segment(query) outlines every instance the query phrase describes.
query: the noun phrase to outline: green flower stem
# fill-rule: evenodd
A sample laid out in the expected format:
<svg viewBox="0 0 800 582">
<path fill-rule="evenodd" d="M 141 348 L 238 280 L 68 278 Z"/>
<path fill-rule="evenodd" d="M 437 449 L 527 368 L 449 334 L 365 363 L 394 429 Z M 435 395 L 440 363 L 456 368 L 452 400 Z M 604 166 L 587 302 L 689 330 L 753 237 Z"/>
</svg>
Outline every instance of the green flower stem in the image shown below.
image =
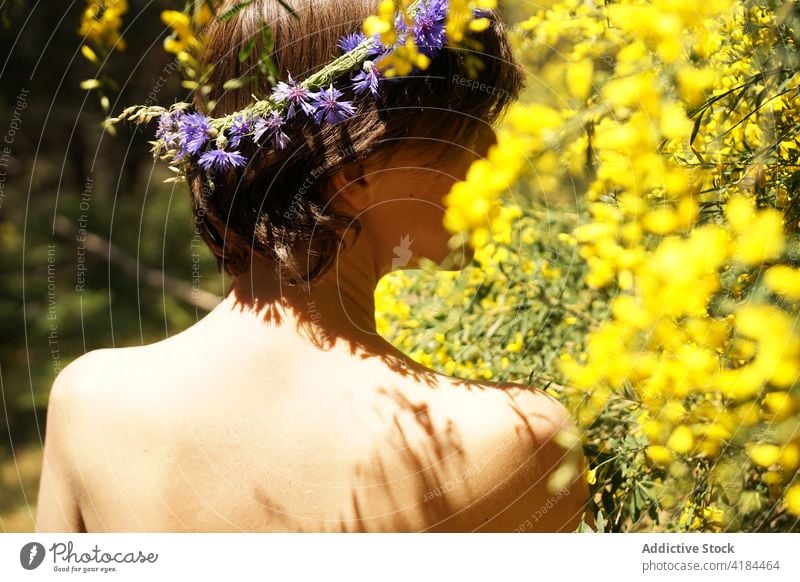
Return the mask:
<svg viewBox="0 0 800 582">
<path fill-rule="evenodd" d="M 370 37 L 363 41 L 351 51 L 340 56 L 318 72 L 312 75 L 300 84 L 305 88 L 310 89 L 319 88 L 329 84 L 340 75 L 353 69 L 365 61 L 374 43 L 374 39 Z"/>
<path fill-rule="evenodd" d="M 363 41 L 351 51 L 338 57 L 319 71 L 315 73 L 300 83 L 301 86 L 309 90 L 318 89 L 330 84 L 341 75 L 354 69 L 365 61 L 369 54 L 369 50 L 374 46 L 374 39 L 370 37 Z M 275 103 L 268 99 L 262 99 L 254 102 L 251 106 L 223 117 L 209 120 L 211 127 L 221 132 L 231 126 L 236 117 L 247 114 L 257 117 L 263 116 L 272 111 L 282 109 L 284 105 Z"/>
</svg>

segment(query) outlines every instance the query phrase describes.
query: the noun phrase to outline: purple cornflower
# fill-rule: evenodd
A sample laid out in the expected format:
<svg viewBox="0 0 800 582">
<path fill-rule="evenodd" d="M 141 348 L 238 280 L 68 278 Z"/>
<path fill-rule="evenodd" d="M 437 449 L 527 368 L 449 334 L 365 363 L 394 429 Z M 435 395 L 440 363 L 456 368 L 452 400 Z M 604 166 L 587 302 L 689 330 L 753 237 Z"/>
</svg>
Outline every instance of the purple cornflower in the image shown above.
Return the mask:
<svg viewBox="0 0 800 582">
<path fill-rule="evenodd" d="M 167 149 L 171 149 L 178 146 L 179 140 L 179 123 L 184 113 L 181 109 L 170 113 L 166 113 L 160 116 L 158 126 L 156 133 L 156 138 L 164 143 Z"/>
<path fill-rule="evenodd" d="M 355 32 L 341 38 L 338 43 L 339 48 L 346 53 L 351 51 L 364 41 L 366 37 L 362 32 Z M 367 56 L 376 56 L 385 54 L 391 49 L 382 43 L 380 41 L 380 35 L 373 35 L 372 40 L 374 40 L 367 51 Z"/>
<path fill-rule="evenodd" d="M 210 127 L 208 118 L 204 115 L 200 113 L 192 113 L 182 116 L 178 123 L 181 141 L 180 154 L 181 157 L 191 154 L 197 154 L 204 146 L 209 136 Z"/>
<path fill-rule="evenodd" d="M 212 170 L 219 171 L 223 171 L 229 168 L 243 166 L 247 160 L 237 151 L 228 152 L 221 149 L 214 149 L 206 152 L 201 155 L 198 162 L 201 167 L 206 171 Z"/>
<path fill-rule="evenodd" d="M 237 116 L 234 120 L 228 131 L 228 134 L 230 139 L 229 143 L 230 147 L 234 149 L 238 147 L 242 139 L 246 137 L 253 129 L 254 121 L 252 117 Z"/>
<path fill-rule="evenodd" d="M 386 54 L 392 50 L 392 48 L 383 44 L 380 40 L 380 35 L 373 35 L 373 41 L 370 47 L 367 52 L 368 56 L 380 56 Z"/>
<path fill-rule="evenodd" d="M 339 40 L 338 45 L 341 50 L 346 53 L 354 49 L 365 40 L 366 36 L 361 32 L 356 32 L 351 34 L 350 34 L 343 37 Z"/>
<path fill-rule="evenodd" d="M 401 46 L 405 45 L 405 40 L 407 35 L 409 31 L 408 24 L 403 16 L 402 12 L 397 12 L 395 16 L 395 27 L 396 35 L 395 46 Z"/>
<path fill-rule="evenodd" d="M 363 69 L 352 78 L 354 93 L 359 94 L 369 90 L 375 98 L 379 98 L 378 87 L 383 77 L 378 67 L 372 61 L 366 61 Z"/>
<path fill-rule="evenodd" d="M 285 122 L 281 115 L 276 111 L 272 111 L 267 117 L 258 119 L 255 123 L 255 140 L 259 142 L 265 133 L 269 135 L 275 142 L 277 149 L 283 149 L 289 145 L 290 141 L 289 137 L 283 132 L 282 128 Z"/>
<path fill-rule="evenodd" d="M 312 94 L 312 98 L 314 107 L 314 119 L 318 125 L 324 119 L 331 124 L 335 124 L 348 118 L 354 115 L 355 111 L 350 101 L 337 101 L 342 96 L 342 92 L 334 88 L 332 82 L 328 90 L 322 89 L 318 92 Z"/>
<path fill-rule="evenodd" d="M 448 8 L 448 0 L 428 0 L 420 3 L 420 7 L 415 15 L 412 30 L 415 42 L 421 53 L 431 57 L 446 44 L 445 21 Z"/>
<path fill-rule="evenodd" d="M 314 108 L 309 101 L 312 95 L 310 91 L 294 80 L 290 73 L 288 76 L 288 82 L 279 82 L 272 92 L 271 96 L 274 102 L 279 103 L 286 101 L 288 104 L 286 119 L 294 118 L 296 106 L 302 109 L 305 114 L 309 116 L 313 114 Z"/>
</svg>

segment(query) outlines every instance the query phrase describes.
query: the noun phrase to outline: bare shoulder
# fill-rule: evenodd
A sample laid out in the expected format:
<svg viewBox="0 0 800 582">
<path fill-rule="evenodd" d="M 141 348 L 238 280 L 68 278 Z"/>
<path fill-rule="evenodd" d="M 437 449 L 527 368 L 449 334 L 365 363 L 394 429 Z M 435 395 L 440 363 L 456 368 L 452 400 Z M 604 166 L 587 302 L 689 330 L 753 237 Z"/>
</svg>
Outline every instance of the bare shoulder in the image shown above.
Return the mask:
<svg viewBox="0 0 800 582">
<path fill-rule="evenodd" d="M 431 438 L 455 438 L 459 452 L 441 462 L 423 498 L 423 504 L 444 504 L 446 517 L 435 522 L 430 529 L 448 531 L 573 531 L 579 524 L 588 496 L 583 455 L 576 429 L 570 414 L 558 400 L 544 391 L 513 383 L 468 382 L 446 377 L 432 398 L 432 424 L 439 427 Z"/>
<path fill-rule="evenodd" d="M 113 349 L 98 349 L 83 354 L 64 367 L 56 377 L 50 391 L 48 403 L 47 430 L 60 431 L 62 424 L 71 424 L 76 430 L 91 414 L 99 412 L 98 407 L 102 407 L 106 401 L 114 399 L 103 396 L 112 394 L 112 388 L 116 388 L 124 384 L 123 380 L 137 365 L 142 357 L 136 353 L 139 348 L 117 348 Z"/>
<path fill-rule="evenodd" d="M 54 380 L 49 396 L 45 434 L 44 455 L 37 502 L 36 531 L 52 532 L 67 531 L 76 532 L 85 531 L 85 525 L 80 508 L 81 499 L 84 495 L 84 485 L 80 470 L 81 462 L 79 457 L 84 445 L 83 435 L 86 419 L 87 395 L 101 378 L 111 368 L 110 350 L 99 350 L 84 354 L 66 366 Z"/>
<path fill-rule="evenodd" d="M 124 395 L 124 386 L 131 385 L 130 381 L 144 361 L 144 347 L 126 347 L 124 348 L 108 348 L 92 350 L 80 356 L 71 362 L 59 373 L 54 382 L 49 397 L 49 408 L 55 403 L 75 420 L 82 414 L 84 420 L 90 415 L 108 412 L 102 408 L 116 405 Z"/>
<path fill-rule="evenodd" d="M 47 423 L 46 428 L 47 432 L 62 432 L 62 425 L 72 425 L 76 428 L 86 419 L 85 415 L 88 409 L 99 404 L 98 394 L 102 392 L 102 387 L 112 381 L 114 377 L 122 372 L 120 349 L 99 349 L 85 353 L 71 362 L 59 372 L 54 381 L 49 395 Z"/>
<path fill-rule="evenodd" d="M 48 408 L 60 407 L 72 426 L 71 435 L 73 439 L 91 440 L 101 437 L 108 442 L 119 433 L 120 423 L 130 430 L 144 430 L 151 422 L 155 414 L 167 409 L 180 397 L 177 390 L 167 390 L 166 387 L 179 387 L 180 383 L 175 380 L 188 369 L 176 343 L 167 340 L 145 345 L 98 349 L 87 352 L 69 363 L 57 376 L 51 390 Z M 94 448 L 90 441 L 85 450 Z M 53 422 L 60 422 L 57 414 Z"/>
<path fill-rule="evenodd" d="M 51 397 L 70 398 L 77 396 L 76 392 L 82 389 L 88 389 L 102 379 L 117 370 L 121 360 L 125 359 L 125 354 L 129 353 L 130 348 L 105 348 L 90 351 L 80 356 L 68 364 L 56 377 L 51 392 Z"/>
<path fill-rule="evenodd" d="M 579 431 L 574 419 L 565 406 L 554 397 L 542 390 L 514 383 L 504 383 L 495 388 L 520 422 L 513 429 L 515 435 L 519 435 L 517 455 L 529 460 L 520 467 L 510 486 L 511 496 L 505 511 L 486 524 L 485 529 L 508 531 L 574 531 L 579 524 L 589 498 L 585 460 Z M 511 429 L 506 428 L 503 432 L 508 435 Z"/>
<path fill-rule="evenodd" d="M 136 517 L 125 514 L 126 505 L 114 496 L 123 491 L 132 496 L 131 491 L 144 491 L 138 472 L 151 473 L 158 465 L 149 462 L 143 451 L 158 451 L 156 444 L 162 436 L 157 429 L 160 410 L 157 394 L 164 392 L 151 382 L 163 353 L 148 346 L 93 350 L 73 360 L 57 375 L 50 392 L 45 429 L 44 457 L 37 506 L 36 531 L 97 531 L 138 529 Z"/>
</svg>

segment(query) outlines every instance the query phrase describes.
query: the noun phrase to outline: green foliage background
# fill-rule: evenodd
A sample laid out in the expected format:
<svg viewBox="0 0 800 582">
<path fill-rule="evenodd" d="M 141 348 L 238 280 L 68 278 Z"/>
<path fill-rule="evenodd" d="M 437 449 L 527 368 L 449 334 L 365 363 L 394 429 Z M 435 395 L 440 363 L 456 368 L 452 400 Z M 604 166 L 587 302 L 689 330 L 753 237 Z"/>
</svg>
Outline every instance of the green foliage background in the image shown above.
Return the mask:
<svg viewBox="0 0 800 582">
<path fill-rule="evenodd" d="M 124 127 L 115 139 L 102 134 L 100 123 L 104 116 L 95 96 L 78 88 L 82 80 L 93 75 L 93 67 L 79 56 L 80 39 L 76 33 L 82 5 L 74 2 L 70 7 L 40 3 L 34 11 L 20 3 L 9 6 L 10 27 L 0 29 L 0 54 L 7 56 L 0 72 L 0 137 L 9 130 L 19 95 L 28 93 L 12 145 L 0 214 L 0 391 L 3 407 L 0 422 L 0 492 L 0 532 L 32 530 L 35 510 L 47 398 L 56 373 L 56 349 L 61 368 L 90 349 L 147 344 L 181 331 L 203 316 L 203 310 L 179 298 L 156 280 L 145 280 L 145 269 L 159 270 L 189 285 L 197 274 L 199 287 L 220 296 L 223 288 L 214 257 L 193 239 L 194 227 L 186 187 L 163 183 L 168 170 L 152 161 L 146 136 Z M 126 32 L 129 48 L 108 61 L 109 74 L 121 84 L 113 108 L 154 98 L 156 103 L 167 104 L 186 93 L 180 89 L 180 73 L 160 46 L 164 33 L 158 13 L 172 3 L 161 1 L 148 4 Z M 77 292 L 79 252 L 78 225 L 85 213 L 86 229 L 112 245 L 140 266 L 139 276 L 107 253 L 87 253 L 85 288 Z M 53 294 L 48 297 L 48 245 L 54 246 Z M 88 211 L 79 206 L 89 178 L 93 181 Z M 54 297 L 55 319 L 48 320 L 48 301 Z M 55 342 L 50 342 L 50 323 L 56 323 Z"/>
</svg>

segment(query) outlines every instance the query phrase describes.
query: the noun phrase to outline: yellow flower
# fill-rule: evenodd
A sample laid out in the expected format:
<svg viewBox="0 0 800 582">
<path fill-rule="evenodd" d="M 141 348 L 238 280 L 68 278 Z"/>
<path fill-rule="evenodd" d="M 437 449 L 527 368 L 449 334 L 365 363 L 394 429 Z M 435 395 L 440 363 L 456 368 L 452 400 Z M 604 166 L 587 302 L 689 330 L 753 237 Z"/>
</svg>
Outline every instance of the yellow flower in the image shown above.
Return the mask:
<svg viewBox="0 0 800 582">
<path fill-rule="evenodd" d="M 783 468 L 788 471 L 793 471 L 800 466 L 800 443 L 793 442 L 784 446 L 781 454 L 780 463 Z"/>
<path fill-rule="evenodd" d="M 678 453 L 685 454 L 690 452 L 694 447 L 694 437 L 690 428 L 686 426 L 678 426 L 673 431 L 667 442 L 667 447 Z"/>
<path fill-rule="evenodd" d="M 666 103 L 662 104 L 660 128 L 663 135 L 669 138 L 675 138 L 690 134 L 693 125 L 687 116 L 684 108 L 678 103 L 670 101 Z"/>
<path fill-rule="evenodd" d="M 764 276 L 764 282 L 769 289 L 774 293 L 785 297 L 793 301 L 800 301 L 800 269 L 794 268 L 787 265 L 776 265 L 769 268 Z"/>
<path fill-rule="evenodd" d="M 752 222 L 747 230 L 741 233 L 735 244 L 734 258 L 748 265 L 758 265 L 768 260 L 774 259 L 781 255 L 785 246 L 785 239 L 783 231 L 783 217 L 777 210 L 767 209 L 760 212 Z"/>
<path fill-rule="evenodd" d="M 792 395 L 784 392 L 772 392 L 767 394 L 763 398 L 763 402 L 767 409 L 779 419 L 787 418 L 797 410 L 797 403 Z"/>
<path fill-rule="evenodd" d="M 649 459 L 655 463 L 661 465 L 668 465 L 674 458 L 672 451 L 667 447 L 660 445 L 649 445 L 646 450 L 646 454 Z"/>
<path fill-rule="evenodd" d="M 800 484 L 795 484 L 786 491 L 784 498 L 785 498 L 787 510 L 794 515 L 800 517 Z"/>
<path fill-rule="evenodd" d="M 706 97 L 706 91 L 708 91 L 718 77 L 717 72 L 710 68 L 699 68 L 689 65 L 682 65 L 678 70 L 676 77 L 681 98 L 689 106 L 695 106 L 701 103 Z"/>
<path fill-rule="evenodd" d="M 113 48 L 118 51 L 124 50 L 125 44 L 119 33 L 122 23 L 122 17 L 128 10 L 127 0 L 87 0 L 85 9 L 82 15 L 78 32 L 84 39 L 93 43 L 97 46 L 107 49 Z"/>
<path fill-rule="evenodd" d="M 561 275 L 561 269 L 555 267 L 551 267 L 547 261 L 543 261 L 541 265 L 541 272 L 544 277 L 548 279 L 558 279 Z"/>
<path fill-rule="evenodd" d="M 382 0 L 378 7 L 378 14 L 368 16 L 363 23 L 363 30 L 365 35 L 369 37 L 375 35 L 379 35 L 382 43 L 386 45 L 390 45 L 394 43 L 396 38 L 394 19 L 396 8 L 396 3 L 392 0 Z"/>
<path fill-rule="evenodd" d="M 444 199 L 447 210 L 444 220 L 445 227 L 452 233 L 471 233 L 470 241 L 477 249 L 481 229 L 486 233 L 500 210 L 497 201 L 501 193 L 511 186 L 521 170 L 525 158 L 526 148 L 518 138 L 507 131 L 498 131 L 497 142 L 488 150 L 487 159 L 474 162 L 468 171 L 465 180 L 456 182 Z"/>
<path fill-rule="evenodd" d="M 614 108 L 638 108 L 650 116 L 656 116 L 660 109 L 661 98 L 659 94 L 656 77 L 652 72 L 643 72 L 632 75 L 611 80 L 602 89 L 603 96 Z"/>
<path fill-rule="evenodd" d="M 592 59 L 585 59 L 568 65 L 566 71 L 566 81 L 568 90 L 572 96 L 582 101 L 586 99 L 590 93 L 592 88 L 592 79 L 594 68 Z"/>
<path fill-rule="evenodd" d="M 523 347 L 523 337 L 521 333 L 517 332 L 514 339 L 510 342 L 505 345 L 505 350 L 512 353 L 517 353 L 521 351 Z"/>
<path fill-rule="evenodd" d="M 178 55 L 185 53 L 189 49 L 197 49 L 201 47 L 201 43 L 196 36 L 194 28 L 205 18 L 201 10 L 199 14 L 196 22 L 186 14 L 182 12 L 173 10 L 166 10 L 161 12 L 161 19 L 164 24 L 172 29 L 172 34 L 164 40 L 164 48 L 167 52 Z"/>
<path fill-rule="evenodd" d="M 646 213 L 643 218 L 642 224 L 647 231 L 661 235 L 667 234 L 672 232 L 678 227 L 678 219 L 677 215 L 673 209 L 668 207 L 660 207 Z"/>
<path fill-rule="evenodd" d="M 646 329 L 653 324 L 654 320 L 652 316 L 642 305 L 640 301 L 629 295 L 618 295 L 613 301 L 611 308 L 613 314 L 616 320 L 637 329 Z"/>
<path fill-rule="evenodd" d="M 777 445 L 760 443 L 751 445 L 748 450 L 748 454 L 754 463 L 759 466 L 767 468 L 775 464 L 780 457 L 781 450 Z"/>
<path fill-rule="evenodd" d="M 719 508 L 712 506 L 707 507 L 703 508 L 702 515 L 707 524 L 714 526 L 718 526 L 723 525 L 724 517 L 724 512 Z"/>
<path fill-rule="evenodd" d="M 192 23 L 190 18 L 186 13 L 174 10 L 165 10 L 161 12 L 160 17 L 163 23 L 167 26 L 173 29 L 175 33 L 181 36 L 190 36 L 192 33 Z"/>
<path fill-rule="evenodd" d="M 497 4 L 496 0 L 450 0 L 446 23 L 446 30 L 448 41 L 456 44 L 461 43 L 464 39 L 464 34 L 467 29 L 477 31 L 488 25 L 485 18 L 474 18 L 472 11 L 473 8 L 489 9 L 495 9 Z M 478 24 L 471 24 L 474 22 Z"/>
<path fill-rule="evenodd" d="M 424 70 L 429 66 L 430 59 L 419 51 L 412 37 L 410 35 L 406 40 L 405 45 L 397 47 L 389 54 L 379 61 L 379 66 L 387 77 L 400 76 L 404 76 L 410 74 L 415 67 Z"/>
</svg>

